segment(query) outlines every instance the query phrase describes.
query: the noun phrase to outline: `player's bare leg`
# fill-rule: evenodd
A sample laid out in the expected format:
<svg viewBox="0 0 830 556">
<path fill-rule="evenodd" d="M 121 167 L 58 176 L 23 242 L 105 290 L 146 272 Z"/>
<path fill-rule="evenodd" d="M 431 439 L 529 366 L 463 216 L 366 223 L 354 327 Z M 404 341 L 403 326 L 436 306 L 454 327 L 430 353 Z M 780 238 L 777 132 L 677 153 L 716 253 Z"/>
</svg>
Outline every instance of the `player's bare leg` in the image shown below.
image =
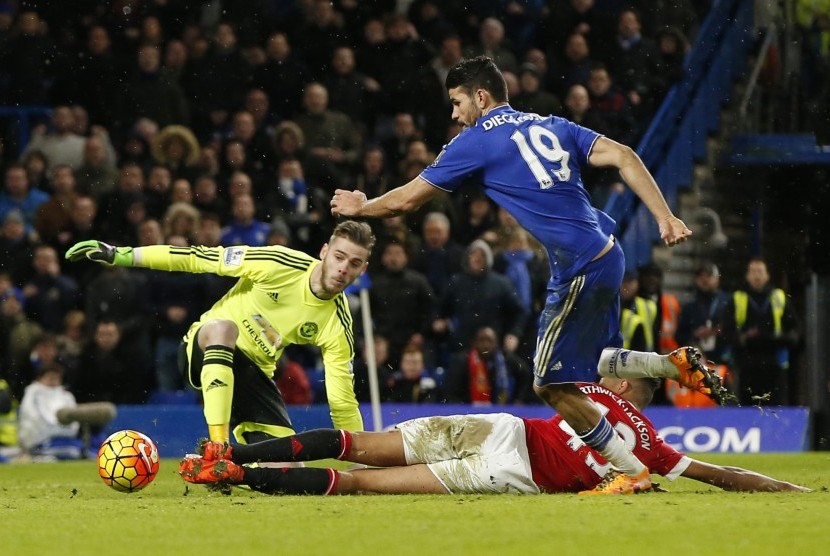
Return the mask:
<svg viewBox="0 0 830 556">
<path fill-rule="evenodd" d="M 358 493 L 399 494 L 445 494 L 449 493 L 445 486 L 435 477 L 426 464 L 418 464 L 409 466 L 374 469 L 362 469 L 349 472 L 339 472 L 339 480 L 335 492 L 341 494 Z"/>
<path fill-rule="evenodd" d="M 626 447 L 624 442 L 590 400 L 574 383 L 539 385 L 534 385 L 534 391 L 561 415 L 583 441 L 590 447 L 596 450 L 619 471 L 619 476 L 613 479 L 625 485 L 604 492 L 604 494 L 627 494 L 651 490 L 651 484 L 648 468 Z"/>
</svg>

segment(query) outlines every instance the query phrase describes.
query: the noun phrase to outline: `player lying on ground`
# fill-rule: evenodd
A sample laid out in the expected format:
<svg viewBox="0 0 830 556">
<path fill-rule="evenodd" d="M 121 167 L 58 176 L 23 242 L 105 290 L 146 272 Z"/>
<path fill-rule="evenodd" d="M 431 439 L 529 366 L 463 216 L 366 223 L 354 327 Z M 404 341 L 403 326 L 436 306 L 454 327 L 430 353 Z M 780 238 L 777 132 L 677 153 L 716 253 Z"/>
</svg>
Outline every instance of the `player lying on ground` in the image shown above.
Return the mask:
<svg viewBox="0 0 830 556">
<path fill-rule="evenodd" d="M 201 441 L 198 455 L 189 455 L 182 461 L 179 472 L 186 482 L 212 484 L 243 484 L 268 494 L 429 493 L 536 493 L 578 492 L 592 495 L 601 491 L 591 490 L 603 481 L 614 481 L 610 466 L 596 451 L 586 446 L 559 415 L 549 419 L 524 419 L 502 413 L 497 414 L 429 417 L 406 421 L 391 432 L 350 432 L 324 428 L 255 444 L 231 446 L 225 443 Z M 598 406 L 634 453 L 651 471 L 674 481 L 680 475 L 732 491 L 804 491 L 808 489 L 736 467 L 720 466 L 693 460 L 666 444 L 639 410 L 649 403 L 660 380 L 645 378 L 632 379 L 602 378 L 599 384 L 581 383 L 577 386 Z M 245 463 L 310 461 L 325 458 L 334 458 L 381 468 L 344 472 L 331 469 L 243 467 Z"/>
</svg>

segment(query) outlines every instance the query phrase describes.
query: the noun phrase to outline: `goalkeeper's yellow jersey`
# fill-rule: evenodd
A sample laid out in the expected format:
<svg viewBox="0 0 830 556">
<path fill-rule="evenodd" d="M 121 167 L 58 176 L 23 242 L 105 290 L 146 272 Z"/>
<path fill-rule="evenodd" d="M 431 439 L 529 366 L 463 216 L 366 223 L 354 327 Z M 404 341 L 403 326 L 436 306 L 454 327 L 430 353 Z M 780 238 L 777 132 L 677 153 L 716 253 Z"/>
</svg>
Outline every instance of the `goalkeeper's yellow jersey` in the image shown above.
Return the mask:
<svg viewBox="0 0 830 556">
<path fill-rule="evenodd" d="M 353 386 L 354 341 L 352 319 L 345 294 L 340 294 L 329 300 L 320 299 L 313 294 L 310 287 L 311 272 L 321 261 L 304 253 L 280 246 L 256 247 L 243 246 L 205 247 L 146 246 L 134 249 L 134 266 L 163 270 L 196 273 L 211 273 L 239 278 L 236 284 L 192 325 L 185 336 L 185 341 L 191 341 L 202 324 L 213 319 L 232 320 L 240 328 L 236 347 L 252 360 L 268 377 L 273 377 L 277 361 L 286 346 L 293 344 L 313 344 L 321 349 L 325 372 L 326 390 L 334 427 L 355 431 L 364 430 Z"/>
</svg>

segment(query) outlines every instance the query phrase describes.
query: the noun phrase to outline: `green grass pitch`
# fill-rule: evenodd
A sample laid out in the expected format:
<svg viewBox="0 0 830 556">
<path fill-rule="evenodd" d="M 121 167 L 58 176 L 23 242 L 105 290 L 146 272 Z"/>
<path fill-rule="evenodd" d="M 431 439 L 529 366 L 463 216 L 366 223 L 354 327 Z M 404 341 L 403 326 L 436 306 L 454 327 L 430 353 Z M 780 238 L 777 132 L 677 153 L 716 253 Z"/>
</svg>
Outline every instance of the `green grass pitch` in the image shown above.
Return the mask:
<svg viewBox="0 0 830 556">
<path fill-rule="evenodd" d="M 660 484 L 671 492 L 622 497 L 536 496 L 403 496 L 273 497 L 235 488 L 232 496 L 210 493 L 202 487 L 186 487 L 176 473 L 176 461 L 163 459 L 157 480 L 141 492 L 126 495 L 109 489 L 98 478 L 94 461 L 0 466 L 0 553 L 17 556 L 62 554 L 107 556 L 116 554 L 189 555 L 372 555 L 560 555 L 567 554 L 652 555 L 825 555 L 830 549 L 830 452 L 815 452 L 801 454 L 705 455 L 702 460 L 745 467 L 813 488 L 815 492 L 804 494 L 728 493 L 685 479 Z"/>
</svg>

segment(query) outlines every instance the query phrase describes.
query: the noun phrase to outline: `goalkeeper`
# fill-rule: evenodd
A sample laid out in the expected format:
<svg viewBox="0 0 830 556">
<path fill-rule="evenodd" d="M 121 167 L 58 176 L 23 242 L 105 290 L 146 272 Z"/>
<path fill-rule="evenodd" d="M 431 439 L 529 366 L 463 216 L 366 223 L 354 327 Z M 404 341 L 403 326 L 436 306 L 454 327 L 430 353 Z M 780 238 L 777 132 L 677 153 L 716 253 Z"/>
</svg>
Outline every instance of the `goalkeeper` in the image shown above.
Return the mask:
<svg viewBox="0 0 830 556">
<path fill-rule="evenodd" d="M 77 243 L 67 251 L 66 258 L 73 262 L 86 259 L 105 264 L 238 277 L 237 283 L 190 327 L 183 340 L 179 353 L 180 368 L 191 386 L 202 391 L 210 440 L 228 443 L 231 430 L 237 442 L 248 443 L 294 434 L 282 397 L 273 380 L 276 363 L 286 346 L 293 344 L 311 344 L 320 347 L 325 369 L 326 388 L 331 417 L 335 427 L 351 431 L 363 431 L 363 424 L 353 387 L 352 363 L 354 355 L 354 339 L 350 311 L 343 291 L 365 271 L 375 238 L 368 224 L 352 221 L 345 221 L 336 226 L 328 242 L 321 248 L 319 260 L 301 252 L 280 246 L 184 247 L 167 246 L 115 247 L 93 240 Z"/>
</svg>

